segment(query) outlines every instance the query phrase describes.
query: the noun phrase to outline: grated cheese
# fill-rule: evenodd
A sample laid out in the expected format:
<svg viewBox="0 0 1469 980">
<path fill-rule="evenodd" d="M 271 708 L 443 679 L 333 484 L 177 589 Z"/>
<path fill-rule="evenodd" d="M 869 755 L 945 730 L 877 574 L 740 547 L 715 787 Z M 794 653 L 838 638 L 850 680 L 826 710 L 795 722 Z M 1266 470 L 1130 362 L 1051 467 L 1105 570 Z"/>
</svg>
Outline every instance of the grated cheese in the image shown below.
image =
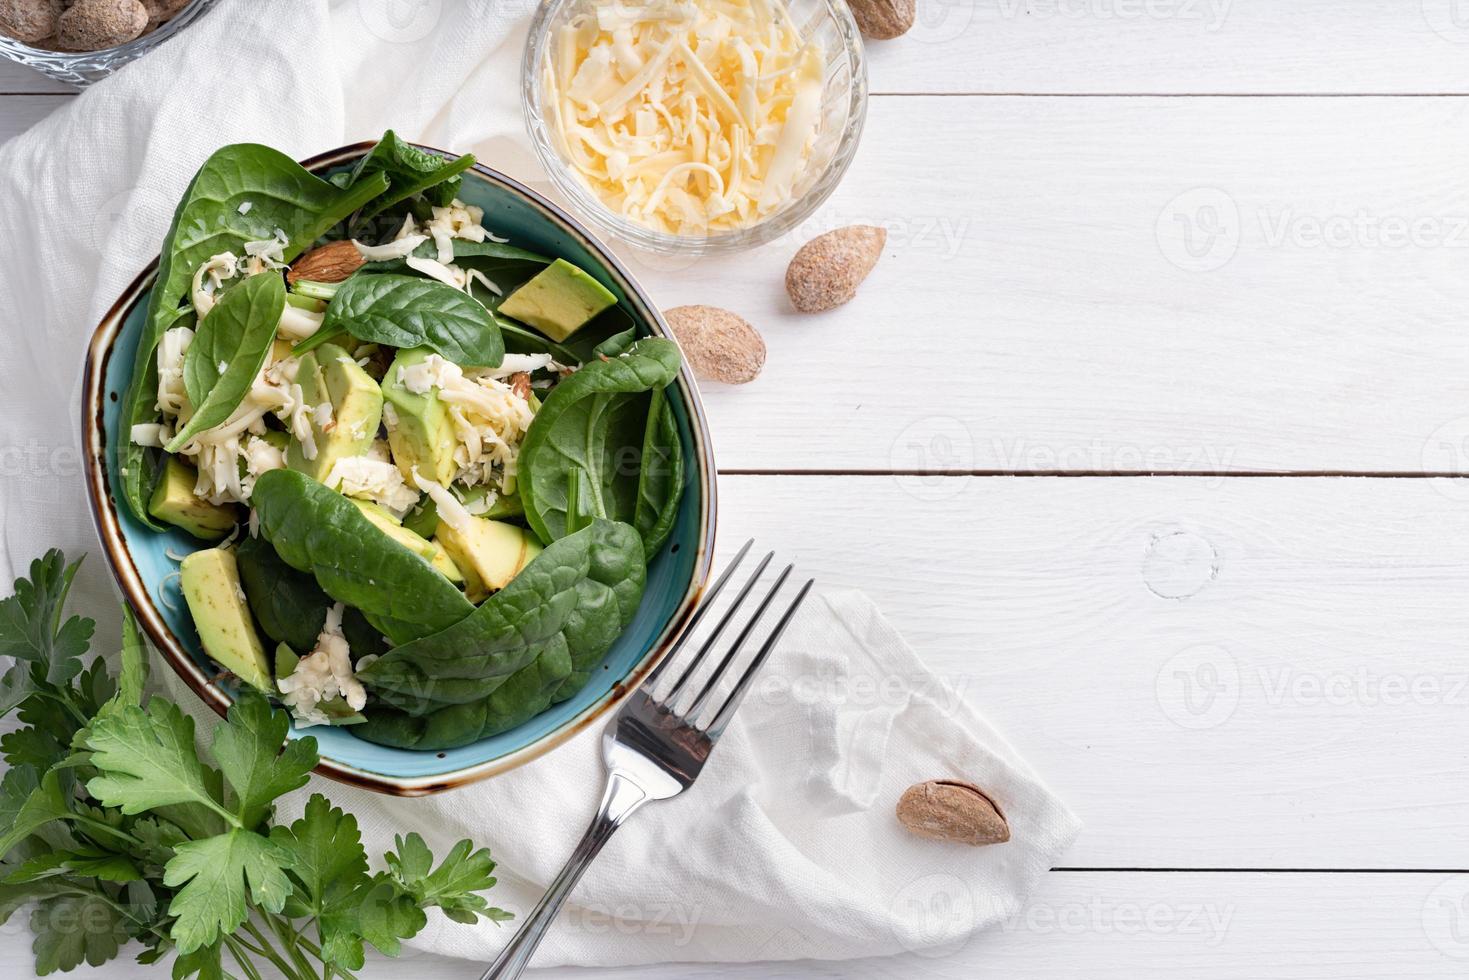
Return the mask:
<svg viewBox="0 0 1469 980">
<path fill-rule="evenodd" d="M 385 444 L 379 450 L 380 439 L 371 453 L 363 456 L 339 458 L 333 465 L 324 482 L 326 486 L 336 489 L 344 495 L 373 501 L 400 518 L 419 501 L 419 493 L 406 485 L 401 472 L 388 456 Z"/>
<path fill-rule="evenodd" d="M 429 496 L 436 506 L 438 517 L 456 531 L 467 532 L 473 525 L 474 518 L 451 492 L 441 484 L 420 474 L 416 466 L 412 468 L 412 476 L 419 489 Z"/>
<path fill-rule="evenodd" d="M 277 681 L 282 703 L 289 708 L 296 720 L 298 728 L 330 724 L 330 719 L 319 706 L 321 702 L 340 697 L 356 712 L 365 707 L 367 696 L 364 686 L 355 676 L 350 657 L 350 647 L 342 631 L 343 603 L 337 603 L 329 609 L 323 628 L 312 651 L 300 659 L 291 675 Z"/>
<path fill-rule="evenodd" d="M 748 227 L 782 210 L 800 191 L 799 182 L 813 158 L 821 121 L 824 56 L 818 44 L 804 40 L 780 0 L 755 0 L 740 5 L 716 0 L 627 0 L 578 13 L 557 30 L 542 67 L 549 119 L 564 156 L 579 178 L 615 212 L 666 234 L 699 235 Z"/>
</svg>

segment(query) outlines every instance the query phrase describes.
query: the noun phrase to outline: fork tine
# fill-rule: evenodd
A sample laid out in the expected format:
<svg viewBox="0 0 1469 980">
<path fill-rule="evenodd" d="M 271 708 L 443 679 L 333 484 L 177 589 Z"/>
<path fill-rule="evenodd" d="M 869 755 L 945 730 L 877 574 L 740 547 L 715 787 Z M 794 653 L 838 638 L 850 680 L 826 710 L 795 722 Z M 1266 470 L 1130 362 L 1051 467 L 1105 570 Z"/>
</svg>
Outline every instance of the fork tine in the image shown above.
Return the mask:
<svg viewBox="0 0 1469 980">
<path fill-rule="evenodd" d="M 702 598 L 684 630 L 674 646 L 647 678 L 642 686 L 645 691 L 651 693 L 665 669 L 678 655 L 687 641 L 693 634 L 699 623 L 732 576 L 733 573 L 747 555 L 754 543 L 754 538 L 746 541 L 706 595 Z"/>
<path fill-rule="evenodd" d="M 691 723 L 696 723 L 709 697 L 724 677 L 733 661 L 755 629 L 777 594 L 793 570 L 794 565 L 787 565 L 756 609 L 718 665 L 712 672 L 701 692 L 683 715 Z"/>
<path fill-rule="evenodd" d="M 730 607 L 694 656 L 668 693 L 660 700 L 671 708 L 686 683 L 697 670 L 727 627 L 774 556 L 774 552 L 768 552 L 761 560 L 748 580 L 736 595 Z M 705 609 L 711 604 L 706 602 Z"/>
<path fill-rule="evenodd" d="M 706 730 L 711 740 L 717 740 L 723 733 L 742 701 L 756 674 L 770 657 L 784 632 L 814 584 L 813 578 L 803 585 L 790 606 L 776 625 L 772 634 L 758 652 Z"/>
</svg>

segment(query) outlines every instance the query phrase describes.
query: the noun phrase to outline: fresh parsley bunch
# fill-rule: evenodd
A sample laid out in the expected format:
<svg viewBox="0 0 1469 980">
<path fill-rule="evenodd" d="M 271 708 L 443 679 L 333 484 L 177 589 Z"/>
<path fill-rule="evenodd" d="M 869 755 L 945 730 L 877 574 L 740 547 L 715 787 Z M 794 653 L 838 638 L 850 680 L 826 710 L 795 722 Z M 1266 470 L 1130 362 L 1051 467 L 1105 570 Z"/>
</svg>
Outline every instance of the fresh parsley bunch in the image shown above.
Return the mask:
<svg viewBox="0 0 1469 980">
<path fill-rule="evenodd" d="M 425 909 L 436 906 L 458 923 L 510 918 L 478 894 L 495 884 L 490 853 L 462 840 L 439 866 L 418 834 L 398 838 L 382 872 L 371 872 L 355 818 L 316 793 L 301 818 L 288 826 L 272 824 L 274 800 L 304 785 L 319 759 L 314 738 L 287 739 L 289 719 L 256 694 L 233 705 L 205 760 L 196 749 L 193 720 L 164 698 L 144 698 L 148 651 L 136 621 L 125 607 L 120 670 L 114 678 L 100 656 L 83 665 L 96 624 L 62 612 L 77 567 L 54 549 L 37 562 L 0 605 L 0 653 L 16 660 L 0 679 L 0 717 L 14 711 L 25 726 L 0 738 L 0 752 L 11 767 L 0 783 L 0 924 L 26 904 L 37 903 L 31 917 L 37 974 L 110 961 L 131 940 L 143 944 L 139 962 L 158 962 L 176 950 L 173 977 L 260 979 L 265 962 L 291 980 L 350 980 L 363 965 L 365 943 L 391 956 L 426 925 Z"/>
</svg>

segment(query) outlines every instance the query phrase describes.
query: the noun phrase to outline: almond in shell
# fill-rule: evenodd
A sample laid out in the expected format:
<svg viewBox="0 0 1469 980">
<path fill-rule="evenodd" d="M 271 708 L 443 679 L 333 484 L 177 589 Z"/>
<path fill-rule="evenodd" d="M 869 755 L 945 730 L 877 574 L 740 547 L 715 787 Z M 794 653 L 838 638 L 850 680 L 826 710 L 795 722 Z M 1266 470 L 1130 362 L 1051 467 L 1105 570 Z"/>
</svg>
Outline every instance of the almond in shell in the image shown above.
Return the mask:
<svg viewBox="0 0 1469 980">
<path fill-rule="evenodd" d="M 789 297 L 798 311 L 808 313 L 825 312 L 849 301 L 880 258 L 886 239 L 886 229 L 874 226 L 854 225 L 827 232 L 804 245 L 795 255 L 787 269 L 786 286 Z"/>
<path fill-rule="evenodd" d="M 287 275 L 287 281 L 293 284 L 300 280 L 328 283 L 336 283 L 346 280 L 364 264 L 364 259 L 353 241 L 337 241 L 315 248 L 305 253 L 293 263 Z"/>
<path fill-rule="evenodd" d="M 928 839 L 978 846 L 1007 842 L 1010 838 L 1009 826 L 1002 813 L 990 797 L 975 785 L 958 780 L 940 779 L 920 783 L 909 788 L 901 797 L 896 808 L 897 819 L 911 832 Z"/>
<path fill-rule="evenodd" d="M 762 337 L 747 321 L 732 312 L 712 306 L 690 305 L 668 309 L 664 316 L 697 378 L 729 384 L 742 384 L 754 380 L 759 374 L 766 359 L 766 347 Z"/>
<path fill-rule="evenodd" d="M 867 38 L 877 40 L 889 40 L 905 34 L 914 24 L 916 17 L 916 0 L 848 0 L 850 8 L 861 32 Z"/>
</svg>

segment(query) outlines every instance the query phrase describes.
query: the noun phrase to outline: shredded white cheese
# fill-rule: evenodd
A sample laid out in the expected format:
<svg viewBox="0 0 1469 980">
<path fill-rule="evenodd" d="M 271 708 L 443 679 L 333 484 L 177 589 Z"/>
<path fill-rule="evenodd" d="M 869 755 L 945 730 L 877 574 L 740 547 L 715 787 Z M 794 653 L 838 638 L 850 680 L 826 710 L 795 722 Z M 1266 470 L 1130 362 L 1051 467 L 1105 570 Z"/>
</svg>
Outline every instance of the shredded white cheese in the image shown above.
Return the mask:
<svg viewBox="0 0 1469 980">
<path fill-rule="evenodd" d="M 739 4 L 716 0 L 624 0 L 576 15 L 558 29 L 541 68 L 552 128 L 573 171 L 610 207 L 631 219 L 668 234 L 699 235 L 749 226 L 778 212 L 803 190 L 801 176 L 815 172 L 823 90 L 823 52 L 817 43 L 806 41 L 780 0 L 754 0 Z"/>
<path fill-rule="evenodd" d="M 291 675 L 277 681 L 283 703 L 290 709 L 300 728 L 329 724 L 331 718 L 319 707 L 322 702 L 341 697 L 353 711 L 359 711 L 366 705 L 366 689 L 356 677 L 350 658 L 350 647 L 342 632 L 343 604 L 337 603 L 328 612 L 324 626 L 312 651 L 301 658 Z"/>
<path fill-rule="evenodd" d="M 354 244 L 365 261 L 385 261 L 410 256 L 419 245 L 428 240 L 428 235 L 410 234 L 383 245 L 375 246 L 368 246 L 354 240 Z"/>
<path fill-rule="evenodd" d="M 440 483 L 421 475 L 416 466 L 412 470 L 412 476 L 419 489 L 429 496 L 436 506 L 438 517 L 457 531 L 467 532 L 475 519 L 452 493 Z"/>
<path fill-rule="evenodd" d="M 324 482 L 326 486 L 336 489 L 345 495 L 373 501 L 400 518 L 419 501 L 419 493 L 406 485 L 400 470 L 387 456 L 386 450 L 378 450 L 376 444 L 372 455 L 339 458 L 333 465 Z"/>
</svg>

